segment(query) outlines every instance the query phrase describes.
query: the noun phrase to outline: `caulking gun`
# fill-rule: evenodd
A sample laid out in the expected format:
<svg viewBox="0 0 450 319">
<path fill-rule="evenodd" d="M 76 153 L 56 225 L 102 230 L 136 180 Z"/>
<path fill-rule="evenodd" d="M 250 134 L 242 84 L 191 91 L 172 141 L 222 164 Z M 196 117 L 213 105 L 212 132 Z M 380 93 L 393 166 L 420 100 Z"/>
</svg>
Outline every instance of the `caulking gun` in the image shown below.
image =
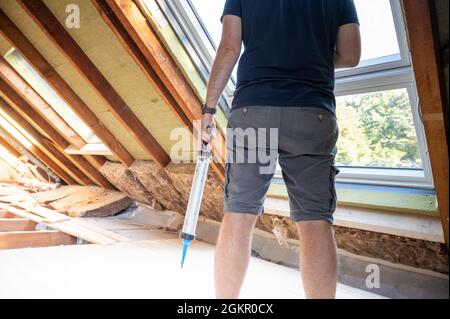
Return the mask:
<svg viewBox="0 0 450 319">
<path fill-rule="evenodd" d="M 212 152 L 209 150 L 208 143 L 202 142 L 202 146 L 197 159 L 197 162 L 192 185 L 183 228 L 180 236 L 183 242 L 183 250 L 182 254 L 181 267 L 183 267 L 186 256 L 188 246 L 196 237 L 196 228 L 203 195 L 204 187 L 206 182 L 209 165 L 212 158 Z M 208 132 L 212 134 L 212 129 L 208 127 Z"/>
</svg>

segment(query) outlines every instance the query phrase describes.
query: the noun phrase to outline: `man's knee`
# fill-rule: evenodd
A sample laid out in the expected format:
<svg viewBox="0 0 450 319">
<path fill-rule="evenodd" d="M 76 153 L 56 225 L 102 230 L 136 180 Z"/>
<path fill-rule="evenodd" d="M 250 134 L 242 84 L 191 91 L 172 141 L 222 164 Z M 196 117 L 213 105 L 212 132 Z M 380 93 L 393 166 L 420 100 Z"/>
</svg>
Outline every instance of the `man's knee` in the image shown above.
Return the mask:
<svg viewBox="0 0 450 319">
<path fill-rule="evenodd" d="M 227 223 L 226 224 L 234 227 L 243 228 L 253 228 L 255 225 L 259 215 L 248 213 L 247 213 L 225 212 L 224 214 L 223 223 Z"/>
<path fill-rule="evenodd" d="M 333 225 L 329 222 L 325 220 L 315 220 L 313 221 L 305 221 L 297 222 L 296 225 L 298 230 L 300 234 L 309 234 L 307 233 L 318 234 L 324 232 L 332 232 L 333 230 Z"/>
</svg>

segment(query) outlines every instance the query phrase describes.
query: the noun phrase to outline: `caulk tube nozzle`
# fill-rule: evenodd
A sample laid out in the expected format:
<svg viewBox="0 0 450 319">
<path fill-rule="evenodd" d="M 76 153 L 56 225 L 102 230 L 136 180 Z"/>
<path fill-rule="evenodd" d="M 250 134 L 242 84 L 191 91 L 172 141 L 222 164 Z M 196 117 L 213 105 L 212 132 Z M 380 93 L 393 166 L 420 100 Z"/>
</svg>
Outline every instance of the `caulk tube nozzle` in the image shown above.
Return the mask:
<svg viewBox="0 0 450 319">
<path fill-rule="evenodd" d="M 181 263 L 181 268 L 183 268 L 187 252 L 188 247 L 191 242 L 191 240 L 189 240 L 183 239 L 183 247 Z"/>
</svg>

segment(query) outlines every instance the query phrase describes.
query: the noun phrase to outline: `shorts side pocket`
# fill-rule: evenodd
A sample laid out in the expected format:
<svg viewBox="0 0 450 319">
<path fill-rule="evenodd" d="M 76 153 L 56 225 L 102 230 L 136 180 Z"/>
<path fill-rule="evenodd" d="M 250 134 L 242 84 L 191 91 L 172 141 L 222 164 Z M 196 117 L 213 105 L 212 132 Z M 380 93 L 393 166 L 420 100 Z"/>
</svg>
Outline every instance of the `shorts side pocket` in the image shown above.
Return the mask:
<svg viewBox="0 0 450 319">
<path fill-rule="evenodd" d="M 335 183 L 336 181 L 336 177 L 339 173 L 340 171 L 336 166 L 332 165 L 330 167 L 330 172 L 331 192 L 332 196 L 330 208 L 330 213 L 334 213 L 336 209 L 337 201 L 337 196 Z"/>
<path fill-rule="evenodd" d="M 226 163 L 225 168 L 225 178 L 224 193 L 224 197 L 227 198 L 229 197 L 228 190 L 230 179 L 229 172 L 230 168 L 230 164 L 228 163 Z"/>
</svg>

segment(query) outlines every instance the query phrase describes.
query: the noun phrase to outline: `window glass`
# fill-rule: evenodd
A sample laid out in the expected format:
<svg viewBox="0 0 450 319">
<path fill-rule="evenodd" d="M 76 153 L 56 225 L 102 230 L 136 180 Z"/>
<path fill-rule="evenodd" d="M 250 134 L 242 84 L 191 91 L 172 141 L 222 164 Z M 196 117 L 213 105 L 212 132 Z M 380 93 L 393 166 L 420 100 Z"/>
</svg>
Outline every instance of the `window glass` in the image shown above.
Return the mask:
<svg viewBox="0 0 450 319">
<path fill-rule="evenodd" d="M 199 15 L 202 22 L 205 26 L 207 31 L 211 37 L 215 46 L 218 47 L 221 38 L 222 28 L 222 23 L 221 25 L 220 20 L 225 4 L 225 0 L 190 0 L 190 1 Z"/>
<path fill-rule="evenodd" d="M 339 166 L 390 168 L 423 169 L 422 165 L 411 107 L 407 89 L 396 89 L 392 90 L 375 92 L 339 97 L 337 99 L 337 114 L 340 131 L 340 135 L 338 143 L 338 153 L 336 161 Z"/>
<path fill-rule="evenodd" d="M 360 21 L 362 44 L 362 62 L 375 59 L 379 59 L 390 56 L 395 59 L 400 60 L 400 51 L 391 6 L 389 0 L 355 0 L 355 5 L 356 5 Z"/>
<path fill-rule="evenodd" d="M 390 1 L 388 0 L 355 0 L 355 4 L 359 15 L 361 25 L 362 45 L 362 64 L 374 64 L 384 62 L 388 58 L 391 60 L 400 60 L 400 51 Z M 190 0 L 212 39 L 215 46 L 218 47 L 221 37 L 222 26 L 220 19 L 224 6 L 226 0 Z"/>
<path fill-rule="evenodd" d="M 94 143 L 102 143 L 91 130 L 73 111 L 53 90 L 40 76 L 26 60 L 15 50 L 13 50 L 4 57 L 11 65 L 28 83 L 67 123 L 70 126 L 89 144 Z"/>
</svg>

